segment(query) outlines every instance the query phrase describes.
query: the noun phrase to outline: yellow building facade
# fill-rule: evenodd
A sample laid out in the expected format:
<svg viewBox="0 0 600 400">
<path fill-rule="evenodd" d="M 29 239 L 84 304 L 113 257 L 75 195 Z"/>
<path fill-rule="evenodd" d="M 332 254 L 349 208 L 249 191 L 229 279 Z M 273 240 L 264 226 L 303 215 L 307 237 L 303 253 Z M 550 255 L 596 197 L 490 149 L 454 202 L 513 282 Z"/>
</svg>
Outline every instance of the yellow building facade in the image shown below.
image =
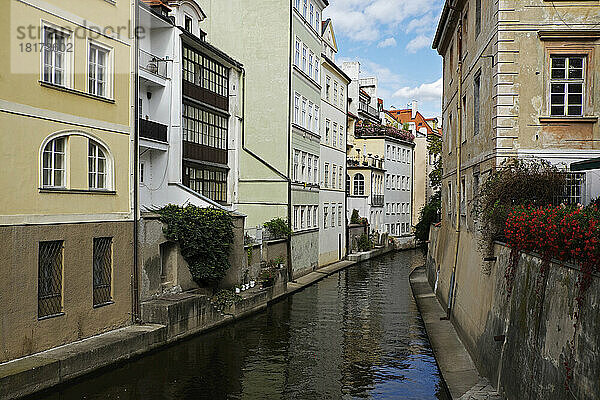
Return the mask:
<svg viewBox="0 0 600 400">
<path fill-rule="evenodd" d="M 9 0 L 9 10 L 0 17 L 2 37 L 5 45 L 0 48 L 0 162 L 4 172 L 0 175 L 0 183 L 4 189 L 0 195 L 0 236 L 4 239 L 0 249 L 0 312 L 3 316 L 0 332 L 0 362 L 20 357 L 129 324 L 131 308 L 130 280 L 133 256 L 133 226 L 131 173 L 132 55 L 133 51 L 132 6 L 129 2 L 100 0 Z"/>
</svg>

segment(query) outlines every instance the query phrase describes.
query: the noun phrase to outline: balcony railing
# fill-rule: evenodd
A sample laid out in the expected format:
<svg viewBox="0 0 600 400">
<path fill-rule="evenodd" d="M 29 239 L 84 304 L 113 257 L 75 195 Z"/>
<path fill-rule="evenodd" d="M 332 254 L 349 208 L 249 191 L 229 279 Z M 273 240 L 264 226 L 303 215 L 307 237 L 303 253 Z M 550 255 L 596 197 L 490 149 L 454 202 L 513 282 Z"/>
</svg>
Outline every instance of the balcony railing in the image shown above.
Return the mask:
<svg viewBox="0 0 600 400">
<path fill-rule="evenodd" d="M 140 49 L 139 54 L 139 63 L 140 69 L 163 78 L 168 78 L 167 61 Z"/>
<path fill-rule="evenodd" d="M 374 206 L 383 206 L 384 204 L 384 195 L 372 195 L 372 200 L 371 205 Z"/>
<path fill-rule="evenodd" d="M 144 119 L 139 119 L 139 123 L 140 137 L 165 142 L 167 142 L 167 134 L 168 126 L 152 121 Z"/>
<path fill-rule="evenodd" d="M 375 118 L 379 118 L 379 114 L 376 108 L 373 107 L 367 104 L 360 102 L 359 101 L 358 110 L 370 115 Z"/>
</svg>

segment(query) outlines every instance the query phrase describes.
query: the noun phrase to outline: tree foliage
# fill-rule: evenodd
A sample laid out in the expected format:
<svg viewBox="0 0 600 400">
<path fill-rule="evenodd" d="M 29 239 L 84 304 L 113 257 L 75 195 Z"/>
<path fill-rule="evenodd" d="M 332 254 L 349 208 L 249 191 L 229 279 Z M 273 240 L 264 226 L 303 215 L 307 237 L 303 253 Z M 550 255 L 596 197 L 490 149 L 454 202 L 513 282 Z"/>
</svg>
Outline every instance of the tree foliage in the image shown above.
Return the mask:
<svg viewBox="0 0 600 400">
<path fill-rule="evenodd" d="M 281 218 L 275 218 L 271 220 L 264 223 L 263 225 L 268 231 L 269 237 L 274 239 L 277 238 L 285 238 L 293 232 L 289 227 L 287 221 Z"/>
<path fill-rule="evenodd" d="M 433 170 L 429 173 L 430 184 L 434 192 L 440 191 L 441 187 L 443 169 L 441 156 L 442 148 L 442 138 L 437 135 L 431 135 L 428 141 L 428 150 L 429 154 L 434 156 L 434 163 Z"/>
<path fill-rule="evenodd" d="M 415 237 L 421 245 L 428 241 L 431 224 L 439 222 L 441 209 L 441 194 L 438 190 L 432 197 L 424 207 L 420 211 L 419 220 L 415 227 Z"/>
<path fill-rule="evenodd" d="M 182 207 L 175 205 L 168 205 L 156 211 L 160 216 L 160 220 L 165 223 L 164 232 L 167 239 L 179 244 L 182 255 L 188 264 L 192 277 L 196 283 L 203 286 L 216 285 L 222 280 L 230 266 L 229 258 L 230 250 L 234 238 L 232 217 L 228 212 L 214 208 L 202 208 L 192 205 Z"/>
</svg>

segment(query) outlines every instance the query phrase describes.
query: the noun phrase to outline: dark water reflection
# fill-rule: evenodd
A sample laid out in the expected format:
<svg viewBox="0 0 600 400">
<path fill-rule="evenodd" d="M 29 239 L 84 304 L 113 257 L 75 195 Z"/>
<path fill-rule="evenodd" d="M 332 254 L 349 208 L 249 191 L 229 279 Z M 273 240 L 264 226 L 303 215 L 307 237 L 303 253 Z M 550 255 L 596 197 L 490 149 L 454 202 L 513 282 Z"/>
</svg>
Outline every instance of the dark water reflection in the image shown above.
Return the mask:
<svg viewBox="0 0 600 400">
<path fill-rule="evenodd" d="M 122 399 L 127 400 L 184 399 L 448 399 L 408 285 L 408 275 L 413 266 L 423 262 L 419 252 L 405 252 L 386 256 L 377 260 L 360 264 L 334 275 L 271 307 L 265 312 L 232 325 L 178 344 L 135 361 L 80 381 L 36 399 Z"/>
</svg>

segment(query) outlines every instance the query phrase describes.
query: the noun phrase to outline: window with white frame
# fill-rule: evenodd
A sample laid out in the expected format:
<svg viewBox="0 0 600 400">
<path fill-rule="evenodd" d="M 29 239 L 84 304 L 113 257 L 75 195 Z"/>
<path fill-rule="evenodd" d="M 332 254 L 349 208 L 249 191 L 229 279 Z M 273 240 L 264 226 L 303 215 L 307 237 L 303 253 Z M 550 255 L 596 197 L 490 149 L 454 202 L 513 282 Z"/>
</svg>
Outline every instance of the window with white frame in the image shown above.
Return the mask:
<svg viewBox="0 0 600 400">
<path fill-rule="evenodd" d="M 109 60 L 110 51 L 107 49 L 90 43 L 88 57 L 88 92 L 91 94 L 102 97 L 108 97 Z"/>
<path fill-rule="evenodd" d="M 331 80 L 330 76 L 326 76 L 326 86 L 325 84 L 326 97 L 327 101 L 330 101 L 330 96 Z"/>
<path fill-rule="evenodd" d="M 294 101 L 294 123 L 299 124 L 300 122 L 300 109 L 299 111 L 300 104 L 299 106 L 300 100 L 300 96 L 297 94 L 295 94 Z"/>
<path fill-rule="evenodd" d="M 311 228 L 312 227 L 311 220 L 312 210 L 313 206 L 307 206 L 306 219 L 306 224 L 307 228 Z"/>
<path fill-rule="evenodd" d="M 330 127 L 331 123 L 330 120 L 326 119 L 326 123 L 325 138 L 325 143 L 328 144 L 329 144 L 330 140 Z"/>
<path fill-rule="evenodd" d="M 314 206 L 313 209 L 313 226 L 316 227 L 318 226 L 318 206 Z"/>
<path fill-rule="evenodd" d="M 315 25 L 314 27 L 316 31 L 320 34 L 321 34 L 320 30 L 321 20 L 320 14 L 318 10 L 315 13 Z"/>
<path fill-rule="evenodd" d="M 308 155 L 307 160 L 307 177 L 306 182 L 308 183 L 312 183 L 312 166 L 313 160 L 312 155 Z"/>
<path fill-rule="evenodd" d="M 319 82 L 320 61 L 318 57 L 315 57 L 314 72 L 314 77 L 313 79 L 317 82 Z"/>
<path fill-rule="evenodd" d="M 306 117 L 307 109 L 306 111 L 307 105 L 307 101 L 304 97 L 302 100 L 302 117 L 301 126 L 305 128 L 306 128 Z"/>
<path fill-rule="evenodd" d="M 306 71 L 311 78 L 313 78 L 313 63 L 314 55 L 312 51 L 310 51 L 309 56 L 308 67 L 308 71 Z M 312 7 L 312 4 L 311 5 Z"/>
<path fill-rule="evenodd" d="M 300 228 L 303 229 L 305 228 L 305 211 L 306 207 L 305 206 L 301 206 L 300 209 Z"/>
<path fill-rule="evenodd" d="M 313 183 L 318 184 L 319 180 L 318 173 L 319 157 L 315 156 L 315 157 L 313 160 Z"/>
<path fill-rule="evenodd" d="M 331 186 L 332 188 L 336 188 L 337 182 L 336 183 L 337 175 L 337 166 L 334 164 L 332 167 L 332 175 Z"/>
<path fill-rule="evenodd" d="M 314 127 L 313 131 L 318 134 L 320 134 L 319 118 L 319 114 L 320 110 L 318 106 L 315 105 L 314 118 Z"/>
<path fill-rule="evenodd" d="M 336 213 L 336 209 L 335 205 L 332 204 L 331 209 L 331 226 L 332 228 L 335 227 Z"/>
<path fill-rule="evenodd" d="M 354 177 L 354 195 L 361 196 L 363 196 L 365 187 L 364 177 L 361 173 L 357 173 Z"/>
<path fill-rule="evenodd" d="M 294 6 L 299 12 L 300 10 L 300 0 L 294 0 Z"/>
<path fill-rule="evenodd" d="M 342 206 L 340 203 L 338 206 L 338 226 L 342 226 Z"/>
<path fill-rule="evenodd" d="M 308 124 L 306 128 L 311 131 L 313 131 L 313 103 L 311 102 L 309 102 L 308 111 Z"/>
<path fill-rule="evenodd" d="M 294 206 L 294 210 L 293 225 L 293 229 L 296 230 L 298 229 L 299 207 L 300 206 Z"/>
<path fill-rule="evenodd" d="M 303 0 L 303 7 L 302 14 L 305 19 L 306 19 L 307 15 L 307 6 L 308 0 Z"/>
<path fill-rule="evenodd" d="M 61 137 L 52 140 L 47 143 L 44 148 L 42 158 L 42 187 L 66 187 L 66 179 L 65 175 L 66 170 L 65 166 L 66 144 L 66 137 Z"/>
<path fill-rule="evenodd" d="M 342 176 L 343 172 L 343 168 L 341 165 L 338 170 L 338 189 L 342 189 L 343 181 Z"/>
<path fill-rule="evenodd" d="M 326 163 L 324 165 L 324 187 L 329 187 L 329 165 L 330 164 Z"/>
<path fill-rule="evenodd" d="M 306 45 L 303 45 L 302 54 L 302 71 L 306 72 L 307 70 L 307 57 L 308 49 Z"/>
<path fill-rule="evenodd" d="M 300 180 L 304 182 L 306 182 L 307 173 L 306 170 L 306 162 L 307 154 L 303 152 L 302 151 L 301 160 L 301 167 Z"/>
<path fill-rule="evenodd" d="M 584 74 L 585 68 L 585 56 L 551 56 L 551 63 L 550 102 L 550 114 L 553 116 L 583 116 L 583 105 L 585 78 Z"/>
<path fill-rule="evenodd" d="M 334 147 L 337 146 L 337 127 L 338 127 L 336 122 L 333 122 L 333 123 L 332 142 Z"/>
<path fill-rule="evenodd" d="M 92 140 L 89 140 L 88 149 L 88 181 L 90 189 L 108 189 L 108 168 L 106 155 L 102 147 L 97 143 Z"/>
<path fill-rule="evenodd" d="M 294 64 L 298 67 L 300 67 L 300 51 L 301 43 L 299 39 L 296 39 L 295 43 L 295 47 Z"/>
<path fill-rule="evenodd" d="M 340 85 L 340 108 L 342 108 L 343 109 L 345 105 L 344 104 L 345 98 L 344 93 L 344 89 L 343 85 Z"/>
<path fill-rule="evenodd" d="M 328 224 L 328 206 L 324 206 L 323 211 L 323 227 L 326 228 L 327 228 Z"/>
<path fill-rule="evenodd" d="M 333 101 L 333 104 L 337 106 L 338 102 L 338 85 L 337 81 L 334 81 Z"/>
<path fill-rule="evenodd" d="M 344 136 L 343 129 L 344 131 L 343 125 L 340 125 L 339 128 L 339 147 L 343 149 L 344 149 Z"/>
<path fill-rule="evenodd" d="M 300 153 L 298 150 L 294 150 L 293 163 L 293 179 L 294 181 L 298 181 L 298 177 L 299 161 Z"/>
<path fill-rule="evenodd" d="M 61 86 L 68 86 L 69 56 L 68 48 L 70 35 L 66 33 L 50 27 L 43 27 L 44 43 L 42 57 L 43 70 L 42 71 L 42 81 Z"/>
<path fill-rule="evenodd" d="M 314 6 L 311 1 L 310 5 L 309 20 L 310 25 L 313 26 L 314 16 Z"/>
</svg>

